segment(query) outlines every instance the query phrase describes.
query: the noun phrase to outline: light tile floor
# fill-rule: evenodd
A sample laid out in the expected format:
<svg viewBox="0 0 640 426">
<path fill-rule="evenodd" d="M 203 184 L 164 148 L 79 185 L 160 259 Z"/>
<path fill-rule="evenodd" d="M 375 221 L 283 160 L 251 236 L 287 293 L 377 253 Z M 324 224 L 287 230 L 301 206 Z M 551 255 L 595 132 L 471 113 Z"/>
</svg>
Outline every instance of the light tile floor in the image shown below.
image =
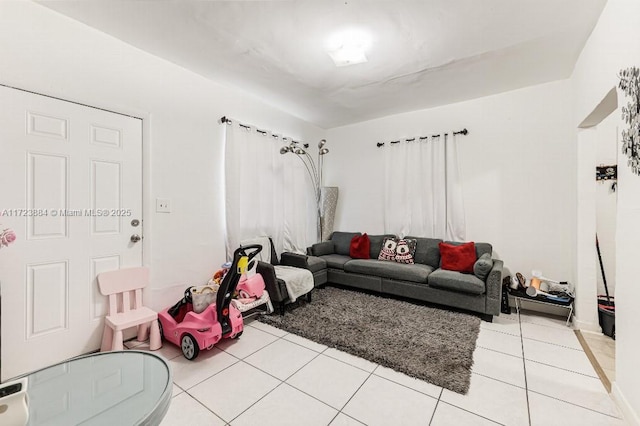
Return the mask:
<svg viewBox="0 0 640 426">
<path fill-rule="evenodd" d="M 573 331 L 564 325 L 564 321 L 522 311 L 518 314 L 496 316 L 493 323 L 482 322 L 474 358 L 470 389 L 467 395 L 461 395 L 405 375 L 384 367 L 255 321 L 248 321 L 242 338 L 223 342 L 210 351 L 203 351 L 195 361 L 187 361 L 176 346 L 166 343 L 159 352 L 171 362 L 174 378 L 173 400 L 162 426 L 201 425 L 449 425 L 624 425 L 621 415 L 591 366 Z M 127 342 L 128 347 L 145 350 L 147 343 Z"/>
</svg>

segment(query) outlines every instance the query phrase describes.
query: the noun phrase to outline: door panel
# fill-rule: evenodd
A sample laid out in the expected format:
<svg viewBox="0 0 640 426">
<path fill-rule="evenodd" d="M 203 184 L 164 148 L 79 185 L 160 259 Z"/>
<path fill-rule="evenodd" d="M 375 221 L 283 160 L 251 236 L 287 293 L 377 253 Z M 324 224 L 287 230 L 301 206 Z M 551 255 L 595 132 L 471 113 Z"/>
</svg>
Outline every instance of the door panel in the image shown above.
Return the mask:
<svg viewBox="0 0 640 426">
<path fill-rule="evenodd" d="M 16 242 L 0 251 L 1 320 L 0 365 L 2 381 L 16 376 L 99 348 L 107 300 L 99 293 L 96 277 L 99 272 L 142 265 L 142 244 L 130 242 L 131 233 L 142 234 L 141 226 L 131 227 L 131 219 L 142 219 L 142 121 L 138 119 L 0 86 L 0 166 L 4 177 L 0 181 L 0 226 L 13 229 L 17 234 Z"/>
</svg>

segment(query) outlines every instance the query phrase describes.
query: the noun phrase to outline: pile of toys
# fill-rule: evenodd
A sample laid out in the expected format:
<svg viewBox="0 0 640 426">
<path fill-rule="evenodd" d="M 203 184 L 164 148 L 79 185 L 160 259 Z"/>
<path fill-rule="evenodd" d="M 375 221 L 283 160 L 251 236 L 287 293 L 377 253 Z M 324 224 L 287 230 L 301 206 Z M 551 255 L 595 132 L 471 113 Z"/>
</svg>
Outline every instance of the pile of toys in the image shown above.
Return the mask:
<svg viewBox="0 0 640 426">
<path fill-rule="evenodd" d="M 208 285 L 215 287 L 219 287 L 219 286 L 222 281 L 224 277 L 228 272 L 232 264 L 231 262 L 227 262 L 223 264 L 222 264 L 220 269 L 215 272 L 211 279 L 210 278 L 207 284 Z"/>
</svg>

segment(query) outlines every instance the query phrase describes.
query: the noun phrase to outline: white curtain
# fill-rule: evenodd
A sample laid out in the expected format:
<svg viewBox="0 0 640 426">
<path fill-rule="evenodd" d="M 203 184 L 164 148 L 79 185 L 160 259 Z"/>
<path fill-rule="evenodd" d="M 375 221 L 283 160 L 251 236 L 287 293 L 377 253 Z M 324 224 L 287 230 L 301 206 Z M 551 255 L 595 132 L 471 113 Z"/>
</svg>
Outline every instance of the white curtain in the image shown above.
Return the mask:
<svg viewBox="0 0 640 426">
<path fill-rule="evenodd" d="M 465 241 L 465 215 L 457 161 L 456 137 L 449 135 L 421 139 L 417 137 L 412 140 L 403 139 L 396 143 L 385 143 L 385 154 L 384 221 L 385 232 L 403 236 L 409 235 L 430 237 L 453 241 Z"/>
<path fill-rule="evenodd" d="M 292 153 L 281 155 L 279 151 L 282 146 L 287 145 L 289 141 L 269 132 L 263 132 L 253 127 L 244 127 L 234 120 L 231 124 L 225 125 L 225 189 L 226 247 L 228 259 L 239 245 L 240 241 L 261 236 L 271 236 L 278 255 L 284 251 L 302 252 L 312 241 L 309 236 L 315 232 L 315 219 L 313 205 L 312 190 L 302 162 Z"/>
</svg>

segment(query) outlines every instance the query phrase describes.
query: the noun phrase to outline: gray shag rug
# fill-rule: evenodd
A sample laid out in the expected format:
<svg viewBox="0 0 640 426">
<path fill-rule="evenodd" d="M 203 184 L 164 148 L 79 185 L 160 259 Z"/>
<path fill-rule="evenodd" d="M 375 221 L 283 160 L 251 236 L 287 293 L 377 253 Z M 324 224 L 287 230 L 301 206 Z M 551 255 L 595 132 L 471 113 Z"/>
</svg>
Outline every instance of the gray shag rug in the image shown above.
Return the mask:
<svg viewBox="0 0 640 426">
<path fill-rule="evenodd" d="M 284 316 L 277 313 L 259 317 L 259 321 L 317 342 L 349 353 L 411 376 L 462 394 L 468 393 L 473 356 L 480 327 L 480 319 L 473 315 L 418 305 L 403 301 L 332 287 L 314 289 L 312 303 L 301 302 L 296 306 L 288 305 Z"/>
</svg>

